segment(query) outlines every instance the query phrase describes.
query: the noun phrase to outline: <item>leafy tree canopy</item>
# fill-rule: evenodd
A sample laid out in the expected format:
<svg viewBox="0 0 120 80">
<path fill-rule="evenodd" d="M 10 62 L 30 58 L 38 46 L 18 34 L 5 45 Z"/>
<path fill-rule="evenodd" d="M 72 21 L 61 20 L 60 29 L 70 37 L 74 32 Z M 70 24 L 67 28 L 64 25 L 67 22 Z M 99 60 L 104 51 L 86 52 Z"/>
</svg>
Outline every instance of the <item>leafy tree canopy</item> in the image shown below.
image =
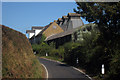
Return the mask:
<svg viewBox="0 0 120 80">
<path fill-rule="evenodd" d="M 74 9 L 75 12 L 81 14 L 81 18 L 82 17 L 88 21 L 89 22 L 94 22 L 100 25 L 101 25 L 100 28 L 101 31 L 104 32 L 108 31 L 109 32 L 113 34 L 119 34 L 120 32 L 120 26 L 119 28 L 120 22 L 120 2 L 103 2 L 105 3 L 101 2 L 90 2 L 92 3 L 88 2 L 90 3 L 80 2 L 76 2 L 77 6 L 78 5 L 77 9 Z"/>
</svg>

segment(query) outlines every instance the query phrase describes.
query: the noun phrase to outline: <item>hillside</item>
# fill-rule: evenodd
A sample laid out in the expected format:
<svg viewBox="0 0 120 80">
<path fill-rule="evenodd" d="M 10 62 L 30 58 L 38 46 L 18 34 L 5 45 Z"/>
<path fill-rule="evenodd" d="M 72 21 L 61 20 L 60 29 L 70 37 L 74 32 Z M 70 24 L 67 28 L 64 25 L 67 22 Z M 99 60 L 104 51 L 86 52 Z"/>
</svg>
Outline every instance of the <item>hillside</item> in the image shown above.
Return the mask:
<svg viewBox="0 0 120 80">
<path fill-rule="evenodd" d="M 43 74 L 43 68 L 35 56 L 34 56 L 31 45 L 25 35 L 19 32 L 5 26 L 2 26 L 2 72 L 3 78 L 41 78 Z"/>
</svg>

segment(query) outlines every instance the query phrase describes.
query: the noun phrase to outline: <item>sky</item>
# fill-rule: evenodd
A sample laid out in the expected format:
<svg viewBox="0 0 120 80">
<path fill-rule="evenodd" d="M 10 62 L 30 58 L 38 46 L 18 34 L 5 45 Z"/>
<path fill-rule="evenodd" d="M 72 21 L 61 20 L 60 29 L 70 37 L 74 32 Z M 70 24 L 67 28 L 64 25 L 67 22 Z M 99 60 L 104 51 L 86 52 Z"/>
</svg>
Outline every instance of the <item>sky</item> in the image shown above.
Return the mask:
<svg viewBox="0 0 120 80">
<path fill-rule="evenodd" d="M 52 22 L 57 19 L 62 17 L 63 16 L 69 14 L 67 13 L 71 13 L 75 12 L 73 10 L 74 8 L 77 9 L 77 4 L 74 2 L 2 2 L 2 24 L 18 31 L 23 32 L 21 33 L 26 34 L 26 30 L 31 30 L 31 27 L 34 26 L 43 26 L 43 27 L 47 25 L 51 22 Z M 85 24 L 88 24 L 88 22 L 83 19 L 82 19 Z"/>
</svg>

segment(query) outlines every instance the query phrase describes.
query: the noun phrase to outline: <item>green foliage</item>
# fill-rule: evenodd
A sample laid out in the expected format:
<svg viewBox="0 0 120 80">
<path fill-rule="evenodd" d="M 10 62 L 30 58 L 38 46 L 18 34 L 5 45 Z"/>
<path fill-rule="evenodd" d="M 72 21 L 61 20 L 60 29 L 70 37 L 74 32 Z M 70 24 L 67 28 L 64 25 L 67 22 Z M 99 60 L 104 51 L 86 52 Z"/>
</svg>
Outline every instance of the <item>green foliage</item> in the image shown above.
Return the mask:
<svg viewBox="0 0 120 80">
<path fill-rule="evenodd" d="M 43 41 L 47 38 L 46 37 L 43 33 L 42 37 L 41 35 L 40 44 L 43 42 L 45 42 Z"/>
<path fill-rule="evenodd" d="M 53 42 L 52 41 L 49 45 L 50 47 L 55 48 L 55 43 Z"/>
<path fill-rule="evenodd" d="M 109 29 L 109 32 L 114 33 L 112 34 L 118 33 L 119 29 L 120 30 L 119 26 L 120 24 L 119 25 L 120 21 L 120 17 L 117 16 L 120 16 L 120 2 L 110 3 L 107 2 L 106 4 L 105 2 L 103 3 L 104 2 L 100 3 L 96 2 L 95 4 L 95 2 L 91 3 L 86 3 L 76 2 L 78 6 L 76 11 L 76 9 L 73 10 L 77 13 L 80 13 L 83 18 L 84 18 L 89 22 L 94 22 L 99 24 L 100 25 L 106 25 L 104 26 L 99 26 L 102 32 L 106 30 L 105 29 L 106 27 L 108 31 Z"/>
<path fill-rule="evenodd" d="M 118 45 L 120 45 L 120 41 L 119 42 L 120 36 L 120 17 L 120 2 L 108 3 L 103 2 L 101 3 L 96 2 L 90 3 L 86 3 L 76 2 L 78 6 L 77 9 L 78 10 L 74 9 L 75 12 L 81 14 L 81 16 L 89 22 L 93 22 L 97 23 L 101 34 L 100 35 L 99 37 L 93 38 L 95 39 L 91 41 L 87 41 L 85 40 L 83 44 L 88 44 L 88 46 L 86 46 L 85 53 L 88 54 L 88 51 L 91 56 L 87 62 L 89 67 L 88 70 L 93 71 L 93 74 L 97 73 L 97 74 L 99 73 L 98 69 L 101 69 L 97 66 L 100 66 L 102 62 L 103 64 L 104 62 L 105 66 L 106 71 L 105 71 L 107 76 L 106 80 L 118 80 L 120 79 L 119 74 L 120 76 L 120 62 L 119 58 L 120 56 L 119 54 L 120 46 L 118 48 Z M 94 70 L 91 68 L 94 68 L 98 70 Z M 92 42 L 91 43 L 91 44 L 88 43 Z M 92 67 L 90 66 L 93 65 Z M 84 46 L 86 45 L 82 45 Z"/>
<path fill-rule="evenodd" d="M 106 80 L 109 79 L 110 80 L 114 80 L 112 79 L 117 80 L 119 80 L 120 78 L 119 74 L 120 76 L 120 44 L 119 46 L 120 42 L 118 39 L 120 39 L 120 36 L 117 40 L 116 38 L 117 41 L 114 43 L 114 47 L 112 47 L 112 49 L 114 53 L 114 54 L 111 55 L 110 64 L 110 69 L 108 73 L 109 74 Z"/>
<path fill-rule="evenodd" d="M 106 56 L 106 55 L 104 51 L 105 47 L 101 45 L 100 46 L 99 39 L 101 36 L 101 34 L 99 33 L 97 33 L 93 31 L 91 31 L 91 34 L 85 33 L 83 33 L 83 40 L 82 42 L 78 42 L 72 43 L 74 42 L 66 43 L 64 46 L 64 52 L 65 52 L 64 56 L 65 54 L 64 58 L 65 62 L 66 62 L 71 65 L 79 67 L 86 69 L 86 71 L 90 74 L 94 75 L 95 76 L 100 74 L 101 72 L 101 66 L 102 64 L 109 65 L 105 63 L 108 63 L 104 61 L 109 58 L 107 57 Z M 76 61 L 77 60 L 77 57 L 79 61 L 78 65 Z M 107 72 L 107 69 L 106 70 Z"/>
<path fill-rule="evenodd" d="M 74 62 L 75 64 L 75 60 L 77 56 L 76 50 L 75 49 L 80 46 L 80 44 L 76 42 L 77 43 L 71 42 L 69 42 L 63 45 L 64 49 L 64 61 L 71 65 L 73 65 Z"/>
<path fill-rule="evenodd" d="M 41 56 L 45 56 L 46 53 L 50 54 L 49 53 L 51 52 L 49 51 L 53 49 L 49 46 L 49 45 L 44 42 L 40 43 L 42 44 L 33 44 L 32 46 L 34 53 L 35 51 L 37 55 Z"/>
<path fill-rule="evenodd" d="M 55 44 L 52 42 L 49 46 L 47 43 L 43 42 L 40 44 L 34 44 L 32 45 L 34 53 L 35 51 L 37 55 L 41 56 L 45 56 L 45 55 L 47 52 L 49 56 L 58 57 L 60 57 L 63 51 L 62 52 L 61 48 L 59 49 L 55 49 Z"/>
<path fill-rule="evenodd" d="M 38 51 L 40 48 L 40 46 L 36 44 L 32 44 L 33 51 Z"/>
<path fill-rule="evenodd" d="M 63 59 L 64 57 L 64 52 L 65 54 L 64 50 L 65 51 L 63 46 L 60 46 L 58 49 L 60 57 Z"/>
<path fill-rule="evenodd" d="M 53 48 L 50 52 L 50 56 L 57 57 L 59 56 L 59 51 L 57 49 Z"/>
</svg>

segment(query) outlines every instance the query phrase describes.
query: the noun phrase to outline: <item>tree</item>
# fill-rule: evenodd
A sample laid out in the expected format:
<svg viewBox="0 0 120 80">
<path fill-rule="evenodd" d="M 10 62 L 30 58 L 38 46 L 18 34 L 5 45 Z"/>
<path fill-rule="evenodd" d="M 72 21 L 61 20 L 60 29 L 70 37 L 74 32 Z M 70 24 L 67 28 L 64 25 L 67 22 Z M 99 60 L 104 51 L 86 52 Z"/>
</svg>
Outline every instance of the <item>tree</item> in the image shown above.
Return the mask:
<svg viewBox="0 0 120 80">
<path fill-rule="evenodd" d="M 76 2 L 77 6 L 78 5 L 77 9 L 74 9 L 75 12 L 81 14 L 81 17 L 85 19 L 89 22 L 93 22 L 97 24 L 98 24 L 98 25 L 100 32 L 100 36 L 98 40 L 97 39 L 97 44 L 99 44 L 99 46 L 102 46 L 104 51 L 101 58 L 102 61 L 102 59 L 106 61 L 108 72 L 113 75 L 109 75 L 111 79 L 112 80 L 113 80 L 115 76 L 117 80 L 118 78 L 119 80 L 119 77 L 120 73 L 117 71 L 120 71 L 120 68 L 116 65 L 120 65 L 120 63 L 118 57 L 120 57 L 120 55 L 118 55 L 120 48 L 117 46 L 120 45 L 120 40 L 119 42 L 120 38 L 120 2 L 111 2 L 107 3 L 99 2 L 86 3 L 82 2 Z M 96 50 L 99 54 L 100 51 L 97 51 L 100 49 Z M 95 59 L 96 57 L 97 53 L 96 55 L 95 53 Z"/>
<path fill-rule="evenodd" d="M 98 24 L 99 30 L 100 28 L 101 36 L 99 37 L 98 44 L 99 44 L 104 47 L 105 52 L 102 52 L 105 54 L 100 55 L 105 57 L 102 58 L 101 56 L 101 59 L 105 60 L 107 65 L 108 67 L 109 65 L 108 69 L 110 73 L 111 80 L 114 79 L 114 76 L 118 78 L 119 78 L 120 73 L 116 71 L 119 71 L 120 69 L 120 68 L 116 66 L 119 65 L 120 65 L 118 58 L 115 56 L 120 56 L 118 55 L 119 51 L 119 47 L 118 46 L 120 43 L 119 38 L 120 40 L 120 26 L 119 28 L 120 24 L 120 2 L 112 3 L 84 3 L 76 2 L 78 6 L 76 11 L 76 9 L 73 10 L 77 13 L 81 14 L 81 18 L 82 17 L 88 21 L 89 22 L 93 22 L 97 24 Z M 98 53 L 100 52 L 97 49 Z M 111 74 L 113 75 L 111 78 Z M 96 53 L 95 55 L 97 55 Z"/>
<path fill-rule="evenodd" d="M 106 2 L 108 3 L 103 2 L 105 3 L 96 2 L 98 3 L 94 2 L 90 3 L 76 2 L 78 6 L 76 11 L 76 9 L 74 9 L 75 12 L 81 14 L 81 18 L 82 17 L 88 21 L 89 22 L 94 22 L 98 24 L 99 24 L 99 29 L 100 27 L 101 32 L 103 32 L 103 33 L 107 31 L 108 32 L 113 34 L 117 34 L 120 33 L 120 26 L 119 28 L 120 22 L 120 2 L 113 2 L 115 3 L 111 2 L 113 3 L 108 2 L 110 3 Z"/>
<path fill-rule="evenodd" d="M 39 43 L 40 45 L 43 41 L 44 43 L 44 41 L 46 38 L 46 37 L 43 33 L 42 35 Z"/>
</svg>

